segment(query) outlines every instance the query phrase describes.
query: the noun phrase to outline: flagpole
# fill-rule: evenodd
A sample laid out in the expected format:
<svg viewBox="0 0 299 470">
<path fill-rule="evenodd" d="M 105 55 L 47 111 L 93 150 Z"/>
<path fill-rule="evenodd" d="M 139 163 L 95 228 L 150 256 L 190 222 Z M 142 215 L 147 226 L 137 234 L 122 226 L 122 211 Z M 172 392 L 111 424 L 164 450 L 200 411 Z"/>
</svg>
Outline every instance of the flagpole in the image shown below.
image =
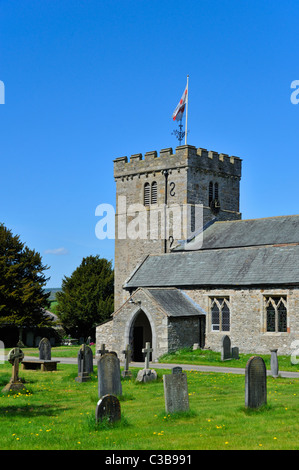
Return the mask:
<svg viewBox="0 0 299 470">
<path fill-rule="evenodd" d="M 187 75 L 187 96 L 186 109 L 186 113 L 185 130 L 185 145 L 187 145 L 187 136 L 188 130 L 187 126 L 188 120 L 188 104 L 189 92 L 188 88 L 189 84 L 189 75 Z"/>
</svg>

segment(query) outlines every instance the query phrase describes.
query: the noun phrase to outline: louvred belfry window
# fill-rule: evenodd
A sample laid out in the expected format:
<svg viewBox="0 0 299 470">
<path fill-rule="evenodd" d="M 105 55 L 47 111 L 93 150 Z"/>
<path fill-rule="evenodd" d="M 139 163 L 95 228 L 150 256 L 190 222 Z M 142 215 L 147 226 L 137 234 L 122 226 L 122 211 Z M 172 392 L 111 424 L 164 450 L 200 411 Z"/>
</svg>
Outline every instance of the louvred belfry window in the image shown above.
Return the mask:
<svg viewBox="0 0 299 470">
<path fill-rule="evenodd" d="M 144 188 L 144 206 L 149 206 L 150 204 L 150 185 L 147 181 L 147 183 L 145 183 Z"/>
<path fill-rule="evenodd" d="M 156 204 L 157 202 L 157 182 L 154 181 L 151 186 L 151 204 Z"/>
</svg>

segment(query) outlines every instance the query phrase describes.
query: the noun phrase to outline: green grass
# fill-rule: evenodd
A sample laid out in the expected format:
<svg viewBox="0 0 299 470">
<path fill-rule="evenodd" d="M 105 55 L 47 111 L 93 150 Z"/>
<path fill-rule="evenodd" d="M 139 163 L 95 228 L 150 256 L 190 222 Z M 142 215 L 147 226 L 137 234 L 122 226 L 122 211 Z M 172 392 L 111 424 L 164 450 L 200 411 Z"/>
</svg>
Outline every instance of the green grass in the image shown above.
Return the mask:
<svg viewBox="0 0 299 470">
<path fill-rule="evenodd" d="M 123 394 L 120 398 L 122 418 L 120 422 L 113 425 L 107 424 L 96 426 L 94 415 L 98 399 L 97 378 L 94 373 L 90 382 L 80 383 L 75 382 L 78 366 L 59 364 L 56 372 L 47 372 L 20 370 L 20 376 L 26 380 L 26 389 L 23 393 L 7 394 L 0 393 L 0 446 L 2 450 L 35 449 L 140 450 L 243 449 L 299 449 L 299 428 L 298 413 L 299 379 L 267 378 L 268 402 L 266 406 L 256 411 L 244 409 L 244 375 L 207 373 L 193 371 L 187 372 L 190 411 L 185 413 L 166 414 L 164 405 L 163 374 L 171 372 L 157 369 L 158 381 L 142 384 L 126 378 L 122 382 Z M 0 366 L 0 391 L 5 386 L 11 375 L 11 366 L 6 363 Z M 137 369 L 133 369 L 134 378 L 137 374 Z"/>
<path fill-rule="evenodd" d="M 209 350 L 193 350 L 190 348 L 185 348 L 172 353 L 165 354 L 158 359 L 160 363 L 174 363 L 212 366 L 216 366 L 240 368 L 245 368 L 249 358 L 254 354 L 240 354 L 240 359 L 238 360 L 234 359 L 226 361 L 221 361 L 221 353 Z M 299 372 L 299 364 L 291 364 L 291 356 L 278 356 L 279 370 Z M 270 360 L 272 355 L 259 355 L 264 359 L 267 369 L 271 370 Z"/>
</svg>

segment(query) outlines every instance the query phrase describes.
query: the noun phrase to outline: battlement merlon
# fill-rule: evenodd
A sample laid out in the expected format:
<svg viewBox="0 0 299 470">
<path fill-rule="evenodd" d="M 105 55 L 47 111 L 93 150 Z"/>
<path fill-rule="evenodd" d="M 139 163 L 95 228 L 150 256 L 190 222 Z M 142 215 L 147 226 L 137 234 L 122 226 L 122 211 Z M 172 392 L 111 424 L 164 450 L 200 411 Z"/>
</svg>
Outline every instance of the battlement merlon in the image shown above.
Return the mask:
<svg viewBox="0 0 299 470">
<path fill-rule="evenodd" d="M 147 174 L 153 172 L 162 171 L 166 169 L 171 169 L 191 167 L 210 172 L 219 172 L 231 176 L 241 178 L 241 172 L 242 160 L 238 157 L 212 151 L 202 148 L 198 148 L 188 145 L 176 147 L 174 154 L 172 148 L 161 149 L 159 157 L 157 151 L 151 151 L 144 154 L 144 159 L 142 153 L 131 155 L 130 162 L 126 156 L 118 158 L 114 160 L 114 177 L 117 178 L 132 176 L 140 174 Z"/>
</svg>

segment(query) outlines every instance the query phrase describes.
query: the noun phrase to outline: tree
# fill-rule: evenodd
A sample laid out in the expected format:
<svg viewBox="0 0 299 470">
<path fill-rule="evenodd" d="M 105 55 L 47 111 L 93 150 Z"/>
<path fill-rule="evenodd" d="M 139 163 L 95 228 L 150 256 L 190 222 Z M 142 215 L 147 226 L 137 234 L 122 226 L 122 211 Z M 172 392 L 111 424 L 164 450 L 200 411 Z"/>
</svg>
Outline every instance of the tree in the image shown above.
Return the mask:
<svg viewBox="0 0 299 470">
<path fill-rule="evenodd" d="M 45 314 L 45 309 L 49 308 L 48 293 L 44 293 L 44 287 L 49 279 L 45 277 L 44 271 L 49 268 L 42 264 L 42 259 L 40 254 L 34 250 L 30 250 L 25 244 L 20 241 L 20 236 L 12 234 L 11 230 L 7 229 L 3 224 L 0 224 L 0 326 L 11 325 L 19 327 L 46 326 L 50 323 Z"/>
<path fill-rule="evenodd" d="M 72 335 L 76 337 L 82 336 L 86 337 L 94 334 L 94 329 L 96 325 L 108 319 L 113 311 L 114 303 L 114 298 L 113 294 L 114 288 L 114 273 L 111 262 L 97 255 L 87 257 L 83 259 L 79 267 L 74 271 L 70 277 L 65 276 L 62 282 L 62 290 L 56 294 L 57 304 L 56 311 L 65 329 Z"/>
</svg>

